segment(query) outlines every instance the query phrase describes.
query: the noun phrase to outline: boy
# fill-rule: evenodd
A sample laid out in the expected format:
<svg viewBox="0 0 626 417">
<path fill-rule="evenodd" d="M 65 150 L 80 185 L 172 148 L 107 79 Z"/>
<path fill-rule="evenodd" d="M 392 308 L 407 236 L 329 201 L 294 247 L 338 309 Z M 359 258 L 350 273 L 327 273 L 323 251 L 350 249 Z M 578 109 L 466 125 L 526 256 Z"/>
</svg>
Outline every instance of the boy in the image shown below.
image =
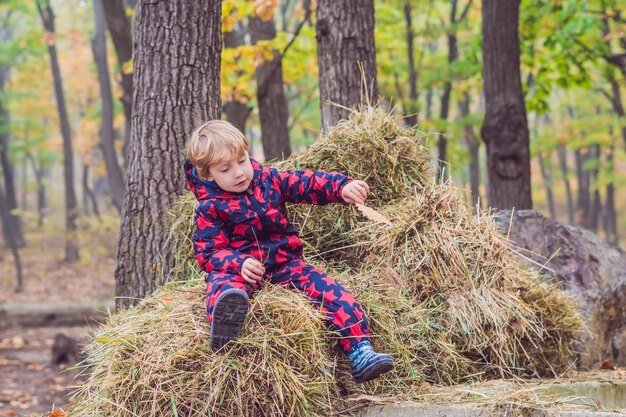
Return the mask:
<svg viewBox="0 0 626 417">
<path fill-rule="evenodd" d="M 197 229 L 193 236 L 196 257 L 202 269 L 207 271 L 207 315 L 211 328 L 210 344 L 213 349 L 218 349 L 239 335 L 248 309 L 248 298 L 267 281 L 301 291 L 310 298 L 315 306 L 322 309 L 331 327 L 341 333 L 339 343 L 350 359 L 354 378 L 359 383 L 375 378 L 393 368 L 391 355 L 375 353 L 370 342 L 368 322 L 361 307 L 347 290 L 320 270 L 304 262 L 302 258 L 302 246 L 296 227 L 288 221 L 285 202 L 317 204 L 364 202 L 369 190 L 368 184 L 335 172 L 307 171 L 282 172 L 262 165 L 249 157 L 247 140 L 239 130 L 226 121 L 214 120 L 203 124 L 193 133 L 187 148 L 188 161 L 185 168 L 189 185 L 200 202 L 195 214 Z"/>
</svg>

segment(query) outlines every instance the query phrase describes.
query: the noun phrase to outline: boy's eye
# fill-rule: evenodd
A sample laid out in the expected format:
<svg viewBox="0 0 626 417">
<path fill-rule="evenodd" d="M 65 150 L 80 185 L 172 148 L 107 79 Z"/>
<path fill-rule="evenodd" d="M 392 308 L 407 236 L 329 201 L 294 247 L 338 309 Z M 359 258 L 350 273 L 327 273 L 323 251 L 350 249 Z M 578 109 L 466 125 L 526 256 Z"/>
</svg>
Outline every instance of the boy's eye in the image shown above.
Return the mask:
<svg viewBox="0 0 626 417">
<path fill-rule="evenodd" d="M 247 160 L 245 158 L 243 159 L 238 162 L 243 163 Z"/>
<path fill-rule="evenodd" d="M 221 172 L 225 173 L 226 172 L 230 169 L 228 168 L 224 168 L 226 169 L 222 169 Z"/>
</svg>

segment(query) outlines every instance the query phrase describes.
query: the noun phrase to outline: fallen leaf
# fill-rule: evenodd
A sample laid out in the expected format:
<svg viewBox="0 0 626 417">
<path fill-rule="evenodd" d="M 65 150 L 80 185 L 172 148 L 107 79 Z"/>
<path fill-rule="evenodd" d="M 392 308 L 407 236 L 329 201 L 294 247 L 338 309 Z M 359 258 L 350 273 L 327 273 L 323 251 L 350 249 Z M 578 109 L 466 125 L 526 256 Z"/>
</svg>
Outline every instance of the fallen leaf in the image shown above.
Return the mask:
<svg viewBox="0 0 626 417">
<path fill-rule="evenodd" d="M 364 205 L 359 203 L 355 203 L 358 209 L 363 215 L 369 219 L 378 223 L 384 223 L 392 226 L 392 222 L 383 215 L 370 207 Z"/>
<path fill-rule="evenodd" d="M 600 369 L 607 370 L 614 370 L 616 369 L 611 360 L 604 360 L 601 365 Z"/>
<path fill-rule="evenodd" d="M 55 410 L 51 412 L 50 412 L 47 417 L 67 417 L 68 415 L 68 413 L 61 410 Z"/>
</svg>

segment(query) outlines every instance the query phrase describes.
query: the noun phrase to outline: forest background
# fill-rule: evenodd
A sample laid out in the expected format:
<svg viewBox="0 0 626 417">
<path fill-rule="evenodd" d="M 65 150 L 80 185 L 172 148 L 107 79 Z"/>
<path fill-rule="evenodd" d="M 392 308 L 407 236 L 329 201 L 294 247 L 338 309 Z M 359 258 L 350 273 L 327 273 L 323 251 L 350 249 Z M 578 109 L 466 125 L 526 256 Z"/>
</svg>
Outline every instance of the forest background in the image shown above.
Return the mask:
<svg viewBox="0 0 626 417">
<path fill-rule="evenodd" d="M 12 298 L 17 276 L 8 240 L 13 237 L 28 269 L 46 280 L 40 269 L 52 273 L 57 261 L 71 261 L 76 274 L 105 274 L 112 281 L 120 224 L 131 112 L 125 83 L 132 82 L 132 33 L 134 2 L 77 0 L 27 2 L 6 0 L 0 1 L 0 148 L 1 156 L 0 207 L 6 212 L 0 256 L 1 302 Z M 532 207 L 559 221 L 588 228 L 617 246 L 626 234 L 626 118 L 622 100 L 626 77 L 626 2 L 618 0 L 523 0 L 519 15 L 520 70 L 530 136 Z M 485 144 L 480 140 L 484 112 L 481 1 L 468 0 L 375 0 L 375 35 L 378 90 L 391 110 L 428 137 L 435 167 L 433 180 L 449 177 L 469 205 L 488 208 Z M 221 98 L 224 118 L 244 130 L 251 143 L 251 154 L 258 159 L 279 159 L 312 143 L 322 131 L 320 108 L 314 1 L 276 0 L 224 0 L 222 6 Z M 262 125 L 263 80 L 263 71 L 280 61 L 282 74 L 278 79 L 286 101 L 285 125 Z M 77 250 L 68 252 L 66 222 L 76 222 L 78 233 L 70 242 Z M 68 192 L 66 160 L 72 163 L 75 192 Z M 92 289 L 104 298 L 113 296 L 112 284 Z M 80 283 L 63 295 L 70 298 L 82 297 Z M 16 286 L 29 288 L 29 272 Z M 73 198 L 77 209 L 68 214 L 65 209 Z M 64 92 L 64 105 L 59 104 L 59 87 Z M 52 49 L 58 60 L 58 69 L 54 64 Z M 35 298 L 46 296 L 43 288 Z"/>
</svg>

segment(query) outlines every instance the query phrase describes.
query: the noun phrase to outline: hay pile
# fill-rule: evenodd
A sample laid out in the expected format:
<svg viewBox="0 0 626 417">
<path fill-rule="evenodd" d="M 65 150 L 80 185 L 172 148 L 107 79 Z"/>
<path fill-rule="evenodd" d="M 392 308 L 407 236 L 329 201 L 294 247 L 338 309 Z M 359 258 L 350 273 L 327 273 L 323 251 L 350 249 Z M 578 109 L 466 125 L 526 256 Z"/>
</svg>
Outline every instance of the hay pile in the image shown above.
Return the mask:
<svg viewBox="0 0 626 417">
<path fill-rule="evenodd" d="M 336 350 L 335 335 L 323 326 L 321 317 L 302 296 L 271 285 L 256 294 L 241 336 L 225 354 L 214 354 L 208 347 L 209 328 L 204 319 L 202 276 L 190 255 L 188 236 L 193 226 L 188 220 L 194 204 L 193 196 L 184 196 L 175 208 L 172 245 L 178 248 L 179 266 L 169 276 L 174 280 L 138 306 L 111 318 L 90 343 L 85 366 L 91 377 L 78 392 L 69 414 L 73 416 L 164 416 L 301 415 L 322 416 L 345 411 L 381 397 L 387 400 L 417 398 L 424 383 L 445 384 L 496 377 L 541 375 L 562 370 L 572 362 L 571 341 L 581 322 L 564 293 L 521 265 L 508 241 L 497 231 L 487 216 L 471 214 L 449 187 L 428 182 L 428 152 L 415 132 L 401 127 L 395 119 L 379 108 L 367 108 L 354 114 L 302 154 L 286 162 L 282 167 L 307 167 L 346 172 L 369 183 L 372 191 L 367 203 L 392 219 L 392 226 L 370 222 L 352 207 L 336 205 L 323 207 L 295 206 L 289 211 L 302 228 L 309 259 L 348 287 L 366 310 L 375 335 L 374 346 L 395 357 L 396 368 L 382 378 L 358 387 L 352 380 L 346 358 Z"/>
</svg>

